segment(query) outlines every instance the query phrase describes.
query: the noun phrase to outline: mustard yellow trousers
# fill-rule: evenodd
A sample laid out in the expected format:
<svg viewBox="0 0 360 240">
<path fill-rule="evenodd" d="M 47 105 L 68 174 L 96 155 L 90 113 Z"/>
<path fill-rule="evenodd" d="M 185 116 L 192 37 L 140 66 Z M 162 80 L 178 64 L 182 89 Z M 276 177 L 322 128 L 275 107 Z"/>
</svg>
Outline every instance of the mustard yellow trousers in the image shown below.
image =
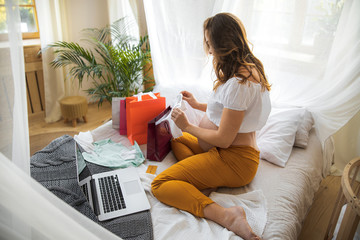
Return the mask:
<svg viewBox="0 0 360 240">
<path fill-rule="evenodd" d="M 207 205 L 213 203 L 211 199 L 202 193 L 201 190 L 220 187 L 240 187 L 249 184 L 255 176 L 259 162 L 259 151 L 249 146 L 231 146 L 225 149 L 216 147 L 211 148 L 208 152 L 204 152 L 199 146 L 197 138 L 187 133 L 183 133 L 183 136 L 172 140 L 172 151 L 179 162 L 175 164 L 158 175 L 152 182 L 152 191 L 155 197 L 160 201 L 166 204 L 191 213 L 199 217 L 204 217 L 203 210 Z"/>
</svg>

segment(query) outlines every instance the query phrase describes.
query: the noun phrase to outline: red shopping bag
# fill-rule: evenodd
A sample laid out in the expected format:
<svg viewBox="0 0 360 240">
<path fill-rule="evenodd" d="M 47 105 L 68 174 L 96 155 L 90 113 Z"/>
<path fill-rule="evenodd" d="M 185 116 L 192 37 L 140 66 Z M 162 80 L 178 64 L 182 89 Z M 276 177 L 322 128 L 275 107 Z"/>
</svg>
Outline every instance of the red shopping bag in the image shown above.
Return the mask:
<svg viewBox="0 0 360 240">
<path fill-rule="evenodd" d="M 171 144 L 170 142 L 172 138 L 171 130 L 170 129 L 169 122 L 166 120 L 158 124 L 157 123 L 162 117 L 171 112 L 171 107 L 169 106 L 157 116 L 155 118 L 148 122 L 147 143 L 147 159 L 155 161 L 162 161 L 171 150 Z"/>
<path fill-rule="evenodd" d="M 119 131 L 120 135 L 127 135 L 127 131 L 126 116 L 126 102 L 125 98 L 120 100 L 120 110 L 119 127 Z"/>
<path fill-rule="evenodd" d="M 166 101 L 165 97 L 161 97 L 159 93 L 146 93 L 144 94 L 140 94 L 136 96 L 126 98 L 126 115 L 127 133 L 127 137 L 133 145 L 135 140 L 139 145 L 147 143 L 147 125 L 149 121 L 155 117 L 160 113 L 166 108 Z"/>
</svg>

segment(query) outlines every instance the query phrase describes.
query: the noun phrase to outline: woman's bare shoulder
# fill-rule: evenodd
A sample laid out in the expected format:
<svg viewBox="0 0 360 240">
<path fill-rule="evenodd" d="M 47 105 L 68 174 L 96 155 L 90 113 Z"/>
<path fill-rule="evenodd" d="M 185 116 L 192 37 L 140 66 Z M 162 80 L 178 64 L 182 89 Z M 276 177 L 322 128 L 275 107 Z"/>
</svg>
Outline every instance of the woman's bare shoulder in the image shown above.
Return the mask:
<svg viewBox="0 0 360 240">
<path fill-rule="evenodd" d="M 239 69 L 239 74 L 243 75 L 247 81 L 250 81 L 256 83 L 260 83 L 260 76 L 256 68 L 252 67 L 247 67 L 241 66 Z"/>
</svg>

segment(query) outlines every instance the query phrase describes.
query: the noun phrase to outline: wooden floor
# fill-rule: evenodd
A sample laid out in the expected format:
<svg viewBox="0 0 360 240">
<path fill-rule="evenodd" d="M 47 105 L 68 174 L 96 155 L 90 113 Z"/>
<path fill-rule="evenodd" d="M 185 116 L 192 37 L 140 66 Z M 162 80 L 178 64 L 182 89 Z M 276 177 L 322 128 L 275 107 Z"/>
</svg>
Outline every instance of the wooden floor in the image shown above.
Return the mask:
<svg viewBox="0 0 360 240">
<path fill-rule="evenodd" d="M 322 181 L 318 191 L 315 195 L 313 204 L 303 224 L 302 230 L 299 236 L 298 240 L 323 240 L 330 220 L 333 208 L 334 208 L 339 189 L 341 185 L 341 177 L 335 176 L 328 176 Z"/>
<path fill-rule="evenodd" d="M 89 104 L 89 108 L 87 116 L 87 123 L 79 122 L 75 128 L 71 126 L 71 123 L 66 123 L 62 120 L 48 124 L 44 122 L 44 113 L 29 116 L 30 151 L 31 155 L 40 150 L 56 138 L 65 134 L 73 136 L 81 131 L 88 131 L 96 128 L 111 119 L 111 106 L 108 102 L 103 104 L 99 109 L 97 104 Z M 325 234 L 331 215 L 333 209 L 340 184 L 340 177 L 328 176 L 323 180 L 319 189 L 315 196 L 313 204 L 304 222 L 301 233 L 298 239 L 301 240 L 320 240 L 324 239 Z"/>
<path fill-rule="evenodd" d="M 77 123 L 76 127 L 72 127 L 71 122 L 66 123 L 62 120 L 52 123 L 46 123 L 44 119 L 44 112 L 33 114 L 29 116 L 29 126 L 30 148 L 30 154 L 33 155 L 36 151 L 40 150 L 49 144 L 52 140 L 65 134 L 73 136 L 81 132 L 92 130 L 103 124 L 111 119 L 111 106 L 108 102 L 104 102 L 102 106 L 98 107 L 97 103 L 91 104 L 88 105 L 88 112 L 86 116 L 87 120 L 87 123 L 81 121 Z"/>
</svg>

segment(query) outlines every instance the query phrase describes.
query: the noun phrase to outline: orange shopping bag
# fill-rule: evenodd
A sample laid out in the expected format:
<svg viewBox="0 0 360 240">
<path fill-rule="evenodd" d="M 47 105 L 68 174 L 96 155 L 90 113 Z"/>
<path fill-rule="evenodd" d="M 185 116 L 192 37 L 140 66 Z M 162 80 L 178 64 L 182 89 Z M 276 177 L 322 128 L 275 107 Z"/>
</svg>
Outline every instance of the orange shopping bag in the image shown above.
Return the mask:
<svg viewBox="0 0 360 240">
<path fill-rule="evenodd" d="M 159 93 L 141 93 L 137 95 L 130 97 L 126 97 L 126 114 L 127 134 L 128 138 L 133 145 L 135 140 L 139 145 L 147 143 L 147 134 L 148 122 L 154 118 L 163 111 L 166 107 L 166 101 L 165 97 L 161 97 Z"/>
</svg>

